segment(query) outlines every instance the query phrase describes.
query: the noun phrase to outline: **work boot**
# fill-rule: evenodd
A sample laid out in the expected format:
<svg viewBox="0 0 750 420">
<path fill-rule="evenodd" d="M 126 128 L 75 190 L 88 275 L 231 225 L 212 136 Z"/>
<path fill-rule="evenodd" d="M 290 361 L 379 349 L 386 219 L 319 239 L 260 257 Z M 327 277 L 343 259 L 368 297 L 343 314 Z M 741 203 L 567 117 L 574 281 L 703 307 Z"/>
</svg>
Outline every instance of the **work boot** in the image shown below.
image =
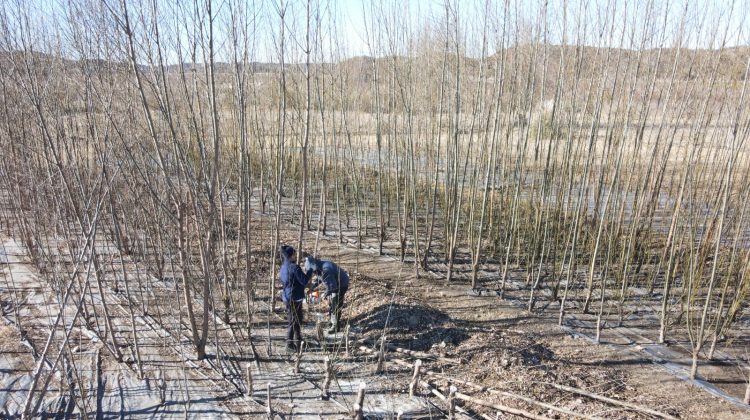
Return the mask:
<svg viewBox="0 0 750 420">
<path fill-rule="evenodd" d="M 338 326 L 338 317 L 335 315 L 331 315 L 331 319 L 330 321 L 331 325 L 327 332 L 329 334 L 333 334 L 337 333 L 339 329 Z"/>
<path fill-rule="evenodd" d="M 297 350 L 297 346 L 295 342 L 293 341 L 287 341 L 286 345 L 286 349 L 289 351 L 296 352 Z"/>
</svg>

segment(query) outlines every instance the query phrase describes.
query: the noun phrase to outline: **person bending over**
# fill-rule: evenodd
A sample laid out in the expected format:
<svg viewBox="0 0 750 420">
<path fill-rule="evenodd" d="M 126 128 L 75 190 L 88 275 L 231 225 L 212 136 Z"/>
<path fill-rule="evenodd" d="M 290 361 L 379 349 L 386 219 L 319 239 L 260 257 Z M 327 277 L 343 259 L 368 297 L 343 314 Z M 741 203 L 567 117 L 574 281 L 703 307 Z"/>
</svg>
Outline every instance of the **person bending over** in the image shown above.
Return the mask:
<svg viewBox="0 0 750 420">
<path fill-rule="evenodd" d="M 310 278 L 313 274 L 317 274 L 317 279 L 311 284 L 310 291 L 314 291 L 322 282 L 326 287 L 326 291 L 323 297 L 330 297 L 329 312 L 330 328 L 327 333 L 332 334 L 338 332 L 341 315 L 341 309 L 344 303 L 344 298 L 349 286 L 349 276 L 347 272 L 331 261 L 321 260 L 311 256 L 305 258 L 305 263 L 304 267 L 306 276 Z"/>
</svg>

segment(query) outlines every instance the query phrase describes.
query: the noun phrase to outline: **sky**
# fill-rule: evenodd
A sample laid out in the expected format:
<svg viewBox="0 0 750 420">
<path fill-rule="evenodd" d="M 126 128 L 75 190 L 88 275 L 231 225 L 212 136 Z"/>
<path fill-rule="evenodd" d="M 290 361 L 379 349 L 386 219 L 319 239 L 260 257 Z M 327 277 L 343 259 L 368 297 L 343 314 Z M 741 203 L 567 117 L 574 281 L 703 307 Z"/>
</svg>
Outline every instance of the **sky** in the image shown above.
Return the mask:
<svg viewBox="0 0 750 420">
<path fill-rule="evenodd" d="M 319 0 L 318 3 L 328 16 L 334 16 L 338 26 L 337 32 L 326 37 L 345 47 L 344 56 L 373 55 L 367 40 L 380 34 L 380 45 L 387 45 L 396 22 L 408 26 L 413 39 L 423 40 L 426 33 L 442 34 L 446 18 L 446 1 L 449 7 L 450 22 L 454 25 L 457 10 L 459 31 L 466 55 L 479 56 L 482 52 L 482 33 L 485 26 L 490 39 L 487 46 L 487 53 L 491 54 L 499 48 L 503 27 L 508 31 L 524 34 L 517 42 L 530 42 L 535 36 L 555 44 L 575 42 L 578 36 L 585 45 L 607 45 L 617 47 L 637 47 L 644 38 L 646 48 L 671 47 L 681 38 L 683 47 L 697 48 L 718 48 L 724 39 L 726 46 L 750 45 L 750 0 L 548 0 L 546 12 L 546 37 L 544 32 L 545 0 Z M 304 19 L 305 0 L 289 1 L 297 17 Z M 375 55 L 381 55 L 389 48 L 383 47 Z M 390 24 L 372 24 L 386 19 Z M 604 36 L 599 36 L 602 27 L 607 29 Z M 567 23 L 563 37 L 563 21 Z M 506 46 L 514 41 L 506 38 Z"/>
<path fill-rule="evenodd" d="M 349 0 L 308 0 L 321 19 L 319 38 L 322 47 L 316 51 L 322 60 L 328 61 L 363 55 L 404 54 L 434 45 L 440 47 L 444 36 L 447 10 L 451 42 L 455 40 L 456 21 L 462 53 L 471 56 L 494 53 L 500 48 L 503 30 L 520 36 L 505 37 L 505 45 L 542 40 L 555 44 L 580 42 L 584 44 L 630 48 L 643 44 L 645 48 L 674 47 L 679 39 L 684 47 L 717 48 L 725 38 L 727 46 L 750 45 L 750 0 Z M 255 40 L 252 61 L 278 62 L 279 8 L 282 3 L 286 5 L 287 62 L 303 61 L 307 0 L 213 0 L 213 10 L 217 17 L 214 25 L 220 60 L 229 58 L 229 11 L 242 8 L 253 17 Z M 102 13 L 121 10 L 120 0 L 3 0 L 0 8 L 10 29 L 3 33 L 19 32 L 17 16 L 28 13 L 34 16 L 29 37 L 38 41 L 40 31 L 64 44 L 72 39 L 71 18 L 97 9 Z M 126 0 L 132 13 L 143 9 L 148 16 L 152 1 L 158 5 L 160 25 L 173 28 L 180 27 L 178 13 L 194 13 L 193 0 Z M 153 34 L 146 19 L 134 19 L 135 30 L 141 35 L 142 49 L 146 50 Z M 183 24 L 179 32 L 172 31 L 172 38 L 187 43 L 193 35 Z M 198 0 L 199 9 L 205 10 L 206 0 Z M 176 62 L 180 59 L 174 52 L 167 60 Z M 169 32 L 162 28 L 162 37 L 169 37 Z M 486 31 L 488 40 L 485 46 L 482 37 Z M 73 11 L 71 4 L 79 6 Z"/>
</svg>

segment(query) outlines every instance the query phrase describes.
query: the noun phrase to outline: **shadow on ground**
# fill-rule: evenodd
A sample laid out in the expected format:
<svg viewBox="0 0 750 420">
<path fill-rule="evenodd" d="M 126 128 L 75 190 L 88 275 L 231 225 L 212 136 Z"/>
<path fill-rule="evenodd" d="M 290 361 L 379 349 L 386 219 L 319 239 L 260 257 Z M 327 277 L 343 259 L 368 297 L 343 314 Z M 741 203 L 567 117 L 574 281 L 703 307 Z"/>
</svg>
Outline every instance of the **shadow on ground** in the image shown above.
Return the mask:
<svg viewBox="0 0 750 420">
<path fill-rule="evenodd" d="M 353 326 L 360 328 L 363 335 L 375 338 L 385 331 L 389 343 L 404 348 L 420 351 L 427 351 L 435 345 L 451 344 L 456 345 L 471 337 L 464 329 L 456 327 L 449 316 L 441 311 L 424 306 L 412 304 L 399 304 L 395 303 L 377 306 L 372 310 L 350 319 Z"/>
</svg>

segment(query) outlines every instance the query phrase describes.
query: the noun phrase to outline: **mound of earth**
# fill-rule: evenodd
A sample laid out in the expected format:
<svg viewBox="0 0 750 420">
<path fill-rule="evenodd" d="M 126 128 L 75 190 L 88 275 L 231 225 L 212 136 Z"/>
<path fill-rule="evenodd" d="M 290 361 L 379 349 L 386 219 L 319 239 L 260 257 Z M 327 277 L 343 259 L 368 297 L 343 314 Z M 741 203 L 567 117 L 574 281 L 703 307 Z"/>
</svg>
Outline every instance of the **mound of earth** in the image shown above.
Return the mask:
<svg viewBox="0 0 750 420">
<path fill-rule="evenodd" d="M 394 292 L 398 285 L 376 280 L 357 274 L 353 282 L 356 288 L 351 295 L 351 300 L 346 304 L 350 307 L 345 313 L 349 318 L 352 326 L 368 341 L 377 341 L 382 334 L 386 334 L 388 342 L 394 345 L 412 350 L 427 351 L 435 347 L 442 349 L 449 345 L 457 344 L 469 338 L 468 334 L 456 326 L 450 316 L 441 311 L 402 294 Z"/>
</svg>

